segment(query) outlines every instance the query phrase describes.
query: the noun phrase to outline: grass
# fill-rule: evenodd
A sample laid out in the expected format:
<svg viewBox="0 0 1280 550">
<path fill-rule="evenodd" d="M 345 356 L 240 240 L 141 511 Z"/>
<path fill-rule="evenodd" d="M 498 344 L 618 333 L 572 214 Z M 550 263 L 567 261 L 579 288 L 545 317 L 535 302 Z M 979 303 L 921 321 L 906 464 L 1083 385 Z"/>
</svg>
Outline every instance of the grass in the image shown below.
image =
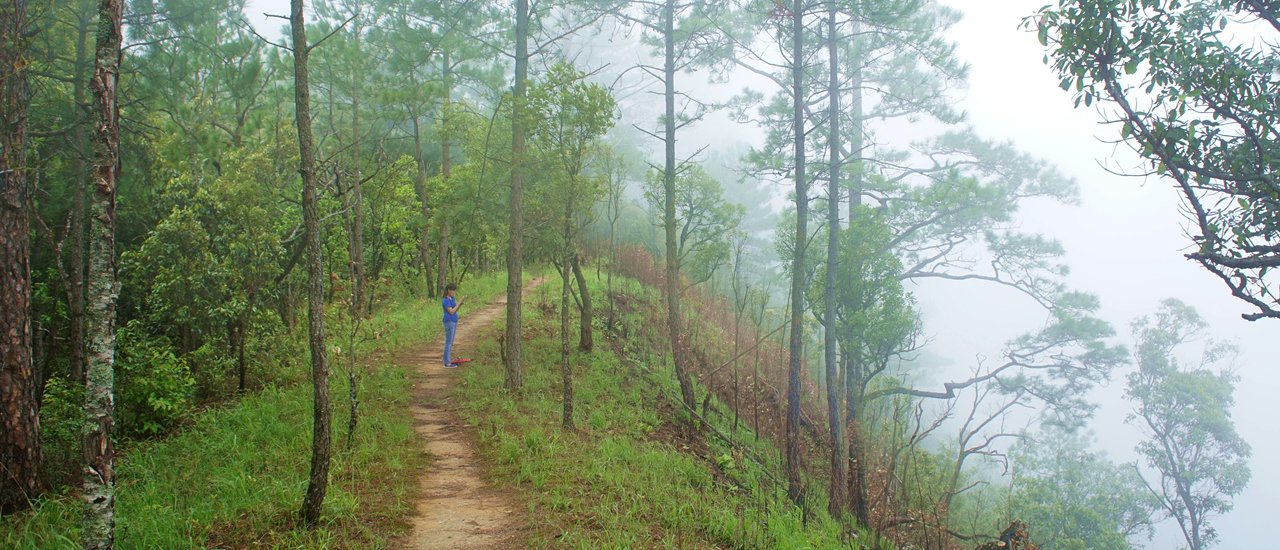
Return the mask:
<svg viewBox="0 0 1280 550">
<path fill-rule="evenodd" d="M 599 335 L 595 352 L 574 354 L 575 431 L 560 428 L 562 409 L 559 363 L 558 319 L 554 304 L 559 302 L 555 277 L 531 295 L 525 308 L 524 385 L 519 394 L 506 393 L 495 343 L 487 343 L 456 389 L 465 417 L 480 435 L 483 456 L 493 464 L 500 483 L 515 487 L 526 495 L 534 532 L 530 542 L 536 547 L 601 548 L 780 548 L 830 548 L 858 546 L 825 512 L 814 512 L 807 518 L 784 498 L 783 488 L 769 476 L 781 479 L 776 447 L 740 428 L 735 447 L 720 439 L 683 438 L 673 396 L 679 393 L 669 367 L 631 339 L 610 343 Z M 719 418 L 711 422 L 720 433 L 730 433 L 732 421 Z M 625 316 L 637 323 L 641 316 Z"/>
<path fill-rule="evenodd" d="M 525 387 L 516 397 L 504 391 L 496 340 L 487 338 L 475 351 L 476 359 L 455 389 L 499 482 L 527 495 L 533 547 L 581 548 L 833 548 L 857 545 L 817 504 L 807 518 L 784 498 L 777 448 L 722 416 L 710 419 L 716 431 L 733 435 L 735 446 L 711 436 L 687 438 L 682 434 L 676 386 L 669 362 L 654 350 L 662 327 L 644 327 L 646 315 L 622 314 L 632 338 L 612 341 L 600 331 L 595 352 L 574 354 L 576 431 L 561 430 L 558 318 L 552 304 L 559 298 L 554 276 L 540 290 L 525 294 Z M 361 425 L 351 449 L 342 448 L 346 411 L 345 378 L 336 364 L 331 382 L 334 406 L 334 454 L 322 525 L 310 531 L 297 526 L 296 514 L 305 488 L 310 448 L 310 387 L 305 384 L 268 388 L 201 415 L 180 433 L 162 440 L 131 444 L 118 460 L 117 543 L 120 548 L 187 548 L 264 546 L 284 548 L 386 548 L 408 529 L 402 520 L 412 512 L 416 475 L 425 465 L 408 416 L 409 372 L 386 358 L 413 344 L 439 337 L 438 306 L 434 301 L 404 300 L 377 315 L 368 325 L 379 336 L 363 350 Z M 77 545 L 80 505 L 71 493 L 46 497 L 31 513 L 0 519 L 0 548 L 73 548 Z M 504 275 L 468 280 L 459 293 L 478 303 L 495 297 L 505 286 Z M 659 296 L 625 280 L 635 290 L 641 308 Z M 712 410 L 728 410 L 714 400 Z"/>
<path fill-rule="evenodd" d="M 368 324 L 379 336 L 362 349 L 360 426 L 350 449 L 344 447 L 347 406 L 345 377 L 335 356 L 330 380 L 334 431 L 330 481 L 321 524 L 310 530 L 297 526 L 297 514 L 307 482 L 311 439 L 311 386 L 304 384 L 268 388 L 197 416 L 191 424 L 172 437 L 128 445 L 117 459 L 116 539 L 118 548 L 186 548 L 267 546 L 288 548 L 387 547 L 408 528 L 402 520 L 412 512 L 416 475 L 425 465 L 412 426 L 408 405 L 410 389 L 409 370 L 386 359 L 409 345 L 440 337 L 439 306 L 435 301 L 405 300 L 377 314 Z M 43 498 L 31 512 L 0 519 L 0 548 L 77 548 L 81 505 L 74 494 L 66 492 Z M 505 273 L 469 280 L 460 290 L 478 301 L 492 300 L 505 286 Z"/>
</svg>

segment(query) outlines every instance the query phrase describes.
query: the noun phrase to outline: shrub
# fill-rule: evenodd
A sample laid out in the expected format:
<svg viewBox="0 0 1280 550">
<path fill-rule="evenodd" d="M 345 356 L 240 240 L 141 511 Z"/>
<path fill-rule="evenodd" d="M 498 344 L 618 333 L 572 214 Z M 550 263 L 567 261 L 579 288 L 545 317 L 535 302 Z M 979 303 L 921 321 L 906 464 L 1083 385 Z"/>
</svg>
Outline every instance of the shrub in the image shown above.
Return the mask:
<svg viewBox="0 0 1280 550">
<path fill-rule="evenodd" d="M 117 356 L 115 365 L 118 427 L 121 434 L 127 437 L 151 437 L 169 432 L 184 419 L 191 410 L 195 387 L 195 381 L 185 360 L 177 356 L 168 340 L 148 335 L 140 322 L 131 321 L 117 332 Z"/>
<path fill-rule="evenodd" d="M 81 427 L 83 422 L 84 390 L 82 385 L 71 382 L 59 377 L 53 377 L 46 384 L 43 401 L 40 410 L 41 433 L 44 457 L 44 475 L 50 486 L 55 487 L 75 482 L 83 459 L 81 443 Z"/>
</svg>

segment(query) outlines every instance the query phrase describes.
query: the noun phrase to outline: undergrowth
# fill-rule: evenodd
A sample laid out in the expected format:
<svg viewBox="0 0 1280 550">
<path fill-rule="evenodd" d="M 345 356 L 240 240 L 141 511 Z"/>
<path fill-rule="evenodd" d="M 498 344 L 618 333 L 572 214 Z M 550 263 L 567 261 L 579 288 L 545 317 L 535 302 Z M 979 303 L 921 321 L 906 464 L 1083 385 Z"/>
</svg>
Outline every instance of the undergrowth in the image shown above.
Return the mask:
<svg viewBox="0 0 1280 550">
<path fill-rule="evenodd" d="M 309 384 L 270 386 L 228 404 L 196 415 L 186 427 L 168 438 L 126 444 L 117 457 L 116 545 L 120 548 L 168 549 L 261 546 L 291 548 L 381 548 L 408 528 L 403 519 L 412 513 L 416 476 L 425 465 L 411 423 L 409 369 L 390 360 L 407 346 L 440 337 L 440 305 L 434 300 L 404 299 L 381 311 L 368 322 L 369 334 L 361 348 L 360 423 L 350 449 L 344 445 L 348 409 L 346 378 L 341 356 L 332 352 L 330 386 L 334 430 L 330 481 L 320 527 L 310 530 L 298 526 L 297 515 L 307 483 L 311 440 L 311 388 Z M 0 548 L 78 548 L 81 506 L 73 489 L 43 498 L 30 512 L 0 519 Z M 478 302 L 494 299 L 505 285 L 505 273 L 468 280 L 461 289 Z M 330 346 L 339 346 L 338 331 L 330 329 Z M 305 371 L 279 377 L 306 380 Z M 299 369 L 308 368 L 304 359 Z"/>
<path fill-rule="evenodd" d="M 503 391 L 503 373 L 496 342 L 485 343 L 457 388 L 467 421 L 478 430 L 483 455 L 492 462 L 500 482 L 519 488 L 527 497 L 534 533 L 530 543 L 538 547 L 604 548 L 862 548 L 866 533 L 849 532 L 822 510 L 820 494 L 811 496 L 808 516 L 786 499 L 777 448 L 738 424 L 736 432 L 731 417 L 713 415 L 710 425 L 691 437 L 685 427 L 690 419 L 674 396 L 680 395 L 670 365 L 643 338 L 601 334 L 594 351 L 573 353 L 576 431 L 561 429 L 562 393 L 559 370 L 558 295 L 554 279 L 527 296 L 524 325 L 524 386 L 516 395 Z M 621 323 L 639 323 L 643 316 L 620 312 Z M 599 281 L 592 281 L 597 304 L 603 304 Z M 634 335 L 644 327 L 630 326 L 622 332 Z M 727 410 L 717 401 L 711 409 Z M 630 283 L 639 294 L 644 290 Z"/>
</svg>

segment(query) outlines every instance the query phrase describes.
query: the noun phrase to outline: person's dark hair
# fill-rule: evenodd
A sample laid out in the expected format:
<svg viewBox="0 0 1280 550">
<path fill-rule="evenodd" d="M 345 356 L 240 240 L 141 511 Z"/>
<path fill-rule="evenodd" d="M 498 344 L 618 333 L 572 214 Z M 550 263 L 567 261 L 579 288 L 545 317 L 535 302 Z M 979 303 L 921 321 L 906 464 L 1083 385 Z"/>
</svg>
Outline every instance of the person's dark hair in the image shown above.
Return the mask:
<svg viewBox="0 0 1280 550">
<path fill-rule="evenodd" d="M 453 283 L 448 283 L 445 288 L 446 293 L 447 292 L 452 291 L 456 291 L 457 287 L 457 285 Z"/>
</svg>

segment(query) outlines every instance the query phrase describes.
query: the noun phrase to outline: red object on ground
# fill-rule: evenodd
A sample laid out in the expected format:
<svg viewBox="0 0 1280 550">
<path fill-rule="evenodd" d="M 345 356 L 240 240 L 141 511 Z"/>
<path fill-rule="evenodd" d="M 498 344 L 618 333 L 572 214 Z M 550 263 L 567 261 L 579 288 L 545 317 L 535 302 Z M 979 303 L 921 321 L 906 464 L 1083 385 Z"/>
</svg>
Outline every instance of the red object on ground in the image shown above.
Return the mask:
<svg viewBox="0 0 1280 550">
<path fill-rule="evenodd" d="M 452 364 L 461 364 L 470 362 L 473 360 L 470 358 L 457 358 L 451 361 Z"/>
</svg>

